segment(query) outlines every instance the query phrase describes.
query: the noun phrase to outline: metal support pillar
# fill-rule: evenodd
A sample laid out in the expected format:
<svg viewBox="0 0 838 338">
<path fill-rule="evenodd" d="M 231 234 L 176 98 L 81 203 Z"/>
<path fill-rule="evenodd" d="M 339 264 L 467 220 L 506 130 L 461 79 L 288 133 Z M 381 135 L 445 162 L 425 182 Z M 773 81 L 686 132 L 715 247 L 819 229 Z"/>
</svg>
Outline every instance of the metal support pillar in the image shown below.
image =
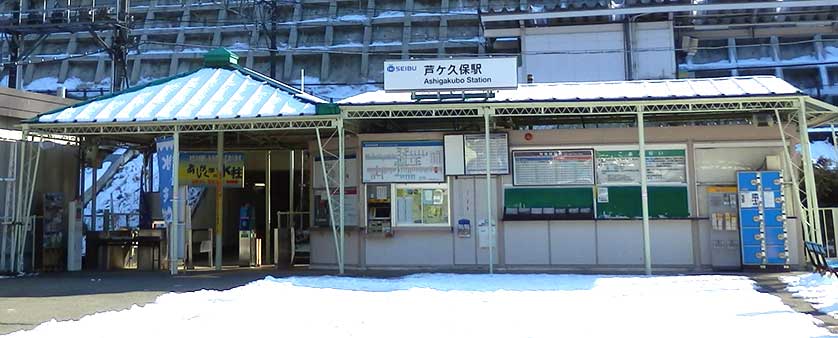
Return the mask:
<svg viewBox="0 0 838 338">
<path fill-rule="evenodd" d="M 294 187 L 295 179 L 294 170 L 295 172 L 295 151 L 290 149 L 289 154 L 289 184 L 288 195 L 289 205 L 288 209 L 289 213 L 287 225 L 290 227 L 294 227 L 295 223 L 294 219 L 295 201 Z"/>
<path fill-rule="evenodd" d="M 775 116 L 780 133 L 781 140 L 783 145 L 783 150 L 785 163 L 784 168 L 787 174 L 791 178 L 792 186 L 792 194 L 793 202 L 797 207 L 798 220 L 800 220 L 803 231 L 804 240 L 809 241 L 816 241 L 811 226 L 811 220 L 807 218 L 807 214 L 800 197 L 800 189 L 796 170 L 794 170 L 795 166 L 789 150 L 789 146 L 782 121 L 778 110 L 775 110 Z"/>
<path fill-rule="evenodd" d="M 637 121 L 639 152 L 641 187 L 642 219 L 643 246 L 644 252 L 644 270 L 646 275 L 652 275 L 651 256 L 650 229 L 649 221 L 648 188 L 646 164 L 645 137 L 644 115 L 642 111 L 637 113 Z"/>
<path fill-rule="evenodd" d="M 493 234 L 492 192 L 491 175 L 491 168 L 490 135 L 490 115 L 488 111 L 484 111 L 485 154 L 486 170 L 485 176 L 486 180 L 486 202 L 487 200 L 486 218 L 488 230 L 489 254 L 488 260 L 489 264 L 489 273 L 493 274 L 495 240 Z"/>
<path fill-rule="evenodd" d="M 98 225 L 97 198 L 99 193 L 97 184 L 98 176 L 98 169 L 99 165 L 98 158 L 99 158 L 98 153 L 98 140 L 91 143 L 93 148 L 92 154 L 91 165 L 92 170 L 91 181 L 91 230 L 96 231 L 98 230 L 97 225 Z"/>
<path fill-rule="evenodd" d="M 214 262 L 216 271 L 220 271 L 222 268 L 222 253 L 223 245 L 222 241 L 223 225 L 223 172 L 224 136 L 224 132 L 217 132 L 217 150 L 216 154 L 217 158 L 217 167 L 220 175 L 216 182 L 216 208 L 215 231 L 215 253 Z"/>
<path fill-rule="evenodd" d="M 19 243 L 20 232 L 24 217 L 24 204 L 26 197 L 26 187 L 27 182 L 25 168 L 27 149 L 28 128 L 24 128 L 19 146 L 19 170 L 15 211 L 15 217 L 12 226 L 12 234 L 10 246 L 9 271 L 18 271 L 17 265 L 18 261 L 17 257 L 18 245 L 24 245 L 24 243 Z"/>
<path fill-rule="evenodd" d="M 833 147 L 836 154 L 836 159 L 838 159 L 838 136 L 836 136 L 836 134 L 835 127 L 833 123 L 830 123 L 830 125 L 832 140 Z M 838 166 L 838 163 L 833 163 L 833 165 Z"/>
<path fill-rule="evenodd" d="M 816 231 L 816 238 L 821 239 L 820 244 L 827 245 L 822 239 L 823 231 L 818 213 L 819 207 L 817 197 L 816 183 L 815 183 L 813 163 L 811 157 L 810 140 L 808 136 L 808 126 L 806 112 L 806 106 L 805 102 L 802 98 L 800 101 L 800 108 L 798 111 L 798 123 L 800 136 L 802 163 L 801 163 L 804 175 L 804 179 L 806 198 L 806 211 Z"/>
<path fill-rule="evenodd" d="M 345 184 L 345 131 L 342 119 L 337 121 L 339 150 L 338 158 L 339 174 L 339 216 L 340 238 L 340 250 L 339 273 L 344 274 L 345 254 Z"/>
<path fill-rule="evenodd" d="M 265 181 L 265 240 L 264 244 L 265 250 L 265 255 L 264 262 L 274 262 L 272 255 L 273 251 L 279 248 L 272 248 L 273 243 L 272 238 L 271 223 L 272 225 L 272 206 L 271 195 L 272 191 L 271 172 L 272 174 L 271 158 L 272 152 L 267 149 L 265 159 L 266 163 L 265 168 L 266 168 Z"/>
<path fill-rule="evenodd" d="M 179 133 L 176 129 L 173 136 L 172 180 L 173 184 L 172 197 L 172 222 L 170 232 L 171 236 L 170 240 L 169 263 L 170 273 L 175 276 L 178 272 L 178 262 L 177 257 L 179 245 L 181 238 L 179 237 L 180 219 L 180 196 L 179 192 L 180 188 L 179 183 L 179 159 L 180 155 L 179 138 Z"/>
<path fill-rule="evenodd" d="M 329 218 L 335 244 L 336 257 L 340 272 L 343 270 L 342 254 L 340 242 L 337 234 L 338 230 L 336 228 L 337 226 L 335 218 L 335 208 L 332 196 L 332 189 L 329 184 L 329 178 L 328 171 L 326 168 L 326 158 L 324 152 L 324 148 L 321 137 L 319 128 L 315 128 L 316 136 L 317 136 L 318 148 L 320 156 L 321 169 L 323 173 L 324 183 L 329 213 Z M 342 160 L 340 160 L 339 165 L 342 169 Z M 342 153 L 342 149 L 338 151 Z"/>
</svg>

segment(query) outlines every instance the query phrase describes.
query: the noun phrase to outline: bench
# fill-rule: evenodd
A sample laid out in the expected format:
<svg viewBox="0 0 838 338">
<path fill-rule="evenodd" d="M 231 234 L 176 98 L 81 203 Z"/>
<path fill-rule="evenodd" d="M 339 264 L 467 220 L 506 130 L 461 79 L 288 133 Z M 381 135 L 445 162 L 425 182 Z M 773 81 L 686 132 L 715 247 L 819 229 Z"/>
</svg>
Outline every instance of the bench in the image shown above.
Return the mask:
<svg viewBox="0 0 838 338">
<path fill-rule="evenodd" d="M 838 259 L 829 259 L 827 256 L 827 250 L 823 245 L 816 243 L 806 241 L 808 242 L 804 242 L 807 255 L 808 255 L 815 269 L 815 271 L 822 275 L 826 275 L 831 274 L 838 278 Z"/>
</svg>

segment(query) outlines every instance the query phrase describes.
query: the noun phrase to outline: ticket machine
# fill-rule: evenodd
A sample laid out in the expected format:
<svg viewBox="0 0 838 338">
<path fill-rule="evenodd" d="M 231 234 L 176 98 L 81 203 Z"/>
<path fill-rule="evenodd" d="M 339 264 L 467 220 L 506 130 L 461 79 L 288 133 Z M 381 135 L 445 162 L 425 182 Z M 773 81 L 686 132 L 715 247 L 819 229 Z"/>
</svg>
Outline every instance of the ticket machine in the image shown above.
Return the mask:
<svg viewBox="0 0 838 338">
<path fill-rule="evenodd" d="M 389 184 L 372 184 L 366 186 L 367 221 L 366 228 L 368 233 L 383 233 L 387 234 L 392 233 L 391 188 Z"/>
</svg>

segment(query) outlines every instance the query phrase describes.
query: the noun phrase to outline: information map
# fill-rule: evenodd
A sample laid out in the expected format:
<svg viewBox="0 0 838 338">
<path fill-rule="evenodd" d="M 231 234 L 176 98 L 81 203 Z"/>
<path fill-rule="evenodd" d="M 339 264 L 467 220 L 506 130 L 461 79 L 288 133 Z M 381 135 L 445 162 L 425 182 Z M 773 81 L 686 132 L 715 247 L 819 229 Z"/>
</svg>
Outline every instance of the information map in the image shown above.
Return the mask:
<svg viewBox="0 0 838 338">
<path fill-rule="evenodd" d="M 444 150 L 443 141 L 385 141 L 363 142 L 363 183 L 429 182 L 441 182 L 445 181 L 444 172 Z"/>
</svg>

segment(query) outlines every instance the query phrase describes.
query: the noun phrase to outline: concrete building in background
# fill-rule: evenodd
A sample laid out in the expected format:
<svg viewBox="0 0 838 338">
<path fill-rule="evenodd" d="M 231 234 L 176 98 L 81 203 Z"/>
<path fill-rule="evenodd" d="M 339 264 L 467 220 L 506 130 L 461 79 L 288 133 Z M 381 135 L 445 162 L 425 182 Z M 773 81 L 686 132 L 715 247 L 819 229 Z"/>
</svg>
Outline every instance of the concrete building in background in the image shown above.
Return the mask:
<svg viewBox="0 0 838 338">
<path fill-rule="evenodd" d="M 215 46 L 227 47 L 242 56 L 242 65 L 298 86 L 304 73 L 306 90 L 327 98 L 342 98 L 381 87 L 383 60 L 491 55 L 520 55 L 520 77 L 525 81 L 530 73 L 534 82 L 616 80 L 763 75 L 778 75 L 812 95 L 834 102 L 838 77 L 838 6 L 830 0 L 765 1 L 661 0 L 352 0 L 251 1 L 140 0 L 130 1 L 131 42 L 126 69 L 129 83 L 135 85 L 200 68 L 203 53 Z M 35 91 L 54 91 L 59 85 L 68 89 L 71 96 L 98 95 L 110 88 L 110 60 L 87 30 L 74 33 L 52 33 L 43 39 L 21 67 L 23 88 Z M 15 13 L 15 6 L 23 8 L 26 20 L 51 19 L 55 8 L 66 8 L 64 0 L 26 0 L 3 2 L 2 13 Z M 0 42 L 0 54 L 5 62 L 9 60 L 9 39 Z M 89 0 L 69 0 L 71 9 L 92 5 Z M 25 35 L 25 46 L 35 46 L 41 35 Z M 95 6 L 115 6 L 116 0 L 101 0 Z M 99 33 L 106 43 L 111 43 L 110 32 Z M 9 69 L 4 69 L 0 79 L 7 79 Z M 45 7 L 50 15 L 42 15 Z"/>
</svg>

